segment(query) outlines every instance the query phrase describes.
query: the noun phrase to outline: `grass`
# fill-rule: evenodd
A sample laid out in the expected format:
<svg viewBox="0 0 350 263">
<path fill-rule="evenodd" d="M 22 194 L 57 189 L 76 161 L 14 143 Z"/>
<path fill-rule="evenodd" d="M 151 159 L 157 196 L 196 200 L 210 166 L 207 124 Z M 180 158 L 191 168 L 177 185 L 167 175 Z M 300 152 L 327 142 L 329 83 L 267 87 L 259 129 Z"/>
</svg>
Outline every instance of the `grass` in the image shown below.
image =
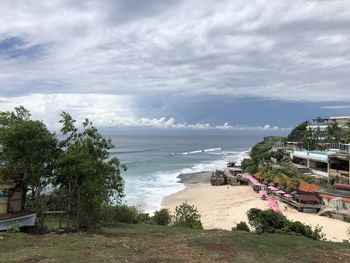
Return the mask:
<svg viewBox="0 0 350 263">
<path fill-rule="evenodd" d="M 23 233 L 0 233 L 0 262 L 261 262 L 350 262 L 350 244 L 312 241 L 302 237 L 277 234 L 271 234 L 257 235 L 252 233 L 242 232 L 216 231 L 193 230 L 181 228 L 147 225 L 131 225 L 121 224 L 113 227 L 103 228 L 96 234 L 85 233 L 36 235 Z"/>
</svg>

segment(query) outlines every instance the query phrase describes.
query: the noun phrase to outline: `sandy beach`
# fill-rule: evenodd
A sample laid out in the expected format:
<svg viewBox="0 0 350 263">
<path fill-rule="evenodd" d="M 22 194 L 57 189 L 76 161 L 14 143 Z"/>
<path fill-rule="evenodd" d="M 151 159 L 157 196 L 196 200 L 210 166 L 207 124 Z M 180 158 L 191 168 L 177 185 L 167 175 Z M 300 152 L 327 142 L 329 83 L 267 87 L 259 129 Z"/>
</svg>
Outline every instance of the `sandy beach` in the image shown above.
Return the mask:
<svg viewBox="0 0 350 263">
<path fill-rule="evenodd" d="M 258 195 L 254 192 L 250 186 L 211 186 L 209 183 L 199 182 L 194 184 L 185 184 L 185 189 L 172 195 L 168 196 L 163 199 L 162 206 L 174 211 L 175 207 L 186 201 L 196 207 L 201 215 L 204 228 L 209 229 L 220 229 L 231 230 L 231 228 L 241 221 L 249 222 L 245 213 L 251 208 L 268 209 L 267 201 L 261 200 Z M 302 213 L 289 207 L 283 214 L 288 218 L 295 221 L 300 221 L 314 227 L 318 225 L 322 226 L 327 240 L 339 242 L 349 238 L 346 233 L 350 224 L 342 221 L 312 214 Z M 285 205 L 281 203 L 281 208 Z"/>
</svg>

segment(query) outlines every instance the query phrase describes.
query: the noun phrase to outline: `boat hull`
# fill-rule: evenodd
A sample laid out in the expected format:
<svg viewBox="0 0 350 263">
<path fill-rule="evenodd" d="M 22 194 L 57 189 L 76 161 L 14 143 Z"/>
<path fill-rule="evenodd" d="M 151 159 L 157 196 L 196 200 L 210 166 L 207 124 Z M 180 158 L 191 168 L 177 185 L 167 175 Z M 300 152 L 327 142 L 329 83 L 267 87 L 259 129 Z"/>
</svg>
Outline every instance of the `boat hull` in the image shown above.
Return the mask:
<svg viewBox="0 0 350 263">
<path fill-rule="evenodd" d="M 14 226 L 24 227 L 27 226 L 34 226 L 35 224 L 36 218 L 36 214 L 34 213 L 30 214 L 24 215 L 3 219 L 0 219 L 0 231 L 3 230 L 7 230 Z"/>
</svg>

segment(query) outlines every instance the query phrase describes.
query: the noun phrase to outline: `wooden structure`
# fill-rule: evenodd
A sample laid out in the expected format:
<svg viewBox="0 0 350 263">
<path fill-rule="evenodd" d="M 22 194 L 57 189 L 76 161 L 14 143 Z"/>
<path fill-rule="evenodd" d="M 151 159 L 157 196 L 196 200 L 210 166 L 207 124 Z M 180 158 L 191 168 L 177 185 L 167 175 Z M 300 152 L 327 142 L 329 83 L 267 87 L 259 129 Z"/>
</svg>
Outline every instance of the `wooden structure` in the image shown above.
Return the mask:
<svg viewBox="0 0 350 263">
<path fill-rule="evenodd" d="M 317 213 L 322 207 L 321 200 L 316 195 L 300 194 L 296 194 L 291 198 L 287 198 L 283 196 L 279 196 L 279 200 L 295 208 L 300 212 L 304 212 Z"/>
</svg>

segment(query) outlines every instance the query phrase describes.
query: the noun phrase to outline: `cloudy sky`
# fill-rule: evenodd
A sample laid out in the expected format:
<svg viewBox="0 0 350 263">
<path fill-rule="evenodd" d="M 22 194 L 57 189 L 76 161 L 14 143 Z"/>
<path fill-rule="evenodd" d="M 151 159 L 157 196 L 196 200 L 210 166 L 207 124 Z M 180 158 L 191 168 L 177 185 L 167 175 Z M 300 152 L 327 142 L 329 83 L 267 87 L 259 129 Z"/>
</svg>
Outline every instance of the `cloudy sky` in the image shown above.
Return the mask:
<svg viewBox="0 0 350 263">
<path fill-rule="evenodd" d="M 77 119 L 88 117 L 100 127 L 128 128 L 157 128 L 195 130 L 275 130 L 284 131 L 302 121 L 317 116 L 350 115 L 350 8 L 348 0 L 251 0 L 89 0 L 49 0 L 45 1 L 29 0 L 0 0 L 0 110 L 9 110 L 17 105 L 23 105 L 32 111 L 34 117 L 45 121 L 51 127 L 56 127 L 59 111 L 68 111 Z"/>
</svg>

